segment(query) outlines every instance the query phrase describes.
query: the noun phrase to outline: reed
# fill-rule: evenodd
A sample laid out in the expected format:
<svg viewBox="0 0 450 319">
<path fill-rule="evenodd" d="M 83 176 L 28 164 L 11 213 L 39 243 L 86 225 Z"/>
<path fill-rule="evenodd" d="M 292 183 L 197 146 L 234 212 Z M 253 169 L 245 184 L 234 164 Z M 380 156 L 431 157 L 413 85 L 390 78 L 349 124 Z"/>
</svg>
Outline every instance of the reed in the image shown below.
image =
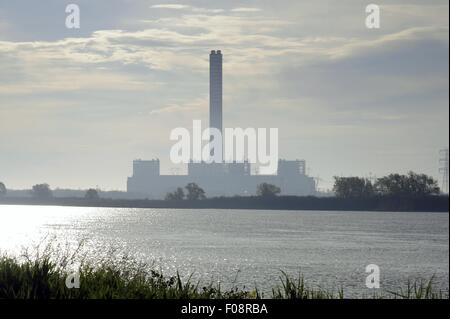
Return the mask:
<svg viewBox="0 0 450 319">
<path fill-rule="evenodd" d="M 54 251 L 49 250 L 44 253 L 26 254 L 20 258 L 5 256 L 0 257 L 0 298 L 15 299 L 258 299 L 262 298 L 287 299 L 341 299 L 345 298 L 344 289 L 333 291 L 309 286 L 306 282 L 303 275 L 299 274 L 297 278 L 292 278 L 283 271 L 280 276 L 280 283 L 272 289 L 271 296 L 265 296 L 256 288 L 252 290 L 233 288 L 224 291 L 220 284 L 212 282 L 207 285 L 201 285 L 199 281 L 193 281 L 191 276 L 183 281 L 178 271 L 175 276 L 167 276 L 150 265 L 138 262 L 127 256 L 113 259 L 105 258 L 96 263 L 89 262 L 84 258 L 76 258 L 76 253 L 63 253 L 56 257 Z M 433 287 L 433 277 L 429 280 L 408 281 L 405 288 L 371 296 L 368 298 L 413 299 L 436 299 L 449 297 L 448 291 L 438 291 Z M 80 288 L 70 289 L 66 287 L 66 279 L 75 269 L 79 275 Z"/>
</svg>

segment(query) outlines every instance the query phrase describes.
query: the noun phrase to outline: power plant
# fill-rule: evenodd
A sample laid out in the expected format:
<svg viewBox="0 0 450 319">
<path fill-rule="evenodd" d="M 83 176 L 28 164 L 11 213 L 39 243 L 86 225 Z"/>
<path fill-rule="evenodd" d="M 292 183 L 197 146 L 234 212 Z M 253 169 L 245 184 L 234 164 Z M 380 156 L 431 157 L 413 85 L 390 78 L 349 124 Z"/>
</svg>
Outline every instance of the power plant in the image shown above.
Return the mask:
<svg viewBox="0 0 450 319">
<path fill-rule="evenodd" d="M 223 121 L 222 118 L 222 100 L 223 92 L 222 59 L 222 54 L 220 50 L 216 51 L 211 51 L 210 58 L 210 114 L 209 112 L 210 120 L 210 127 L 215 128 L 222 132 Z"/>
<path fill-rule="evenodd" d="M 173 192 L 178 187 L 183 187 L 192 182 L 197 184 L 204 189 L 208 197 L 221 196 L 230 196 L 239 195 L 243 196 L 256 194 L 257 186 L 262 183 L 267 183 L 279 186 L 282 195 L 291 195 L 304 196 L 316 194 L 315 179 L 306 175 L 306 164 L 304 160 L 278 160 L 277 175 L 251 174 L 251 165 L 248 161 L 227 163 L 222 161 L 210 163 L 190 161 L 187 166 L 188 171 L 187 175 L 160 175 L 160 159 L 144 160 L 133 160 L 133 175 L 127 179 L 127 192 L 143 197 L 155 199 L 162 198 L 169 192 Z M 223 56 L 220 50 L 210 52 L 210 86 L 209 127 L 217 129 L 222 133 L 223 129 L 222 105 L 223 95 L 223 74 L 222 70 Z M 224 141 L 220 141 L 221 146 Z"/>
</svg>

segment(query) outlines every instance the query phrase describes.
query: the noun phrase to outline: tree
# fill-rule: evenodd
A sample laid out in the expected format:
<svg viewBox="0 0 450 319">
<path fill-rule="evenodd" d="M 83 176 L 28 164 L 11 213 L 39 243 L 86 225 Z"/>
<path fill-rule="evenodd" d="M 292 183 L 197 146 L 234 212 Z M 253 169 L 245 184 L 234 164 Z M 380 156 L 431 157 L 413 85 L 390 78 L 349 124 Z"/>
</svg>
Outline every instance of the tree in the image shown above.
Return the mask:
<svg viewBox="0 0 450 319">
<path fill-rule="evenodd" d="M 52 197 L 53 195 L 51 190 L 48 184 L 44 183 L 45 184 L 37 184 L 32 187 L 31 193 L 33 197 L 41 199 L 48 199 Z"/>
<path fill-rule="evenodd" d="M 369 197 L 374 195 L 374 189 L 372 184 L 370 180 L 366 178 L 354 177 L 339 177 L 335 176 L 334 178 L 335 180 L 333 188 L 334 194 L 335 192 L 336 197 L 345 198 L 354 198 Z"/>
<path fill-rule="evenodd" d="M 98 190 L 91 188 L 87 190 L 85 194 L 85 199 L 90 200 L 98 200 L 100 198 L 99 195 Z"/>
<path fill-rule="evenodd" d="M 375 184 L 375 189 L 378 194 L 383 195 L 389 195 L 400 196 L 404 195 L 421 196 L 431 195 L 440 193 L 440 189 L 438 186 L 438 182 L 431 177 L 425 174 L 417 174 L 411 171 L 407 175 L 393 174 L 380 178 L 379 178 Z"/>
<path fill-rule="evenodd" d="M 205 191 L 195 183 L 190 183 L 186 185 L 185 188 L 187 192 L 186 198 L 189 200 L 199 200 L 204 199 L 206 198 L 205 193 Z"/>
<path fill-rule="evenodd" d="M 4 183 L 0 182 L 0 196 L 2 196 L 6 195 L 7 191 L 6 187 Z"/>
<path fill-rule="evenodd" d="M 281 191 L 281 189 L 275 185 L 266 183 L 262 183 L 257 186 L 257 195 L 263 197 L 274 197 L 278 195 Z"/>
<path fill-rule="evenodd" d="M 184 188 L 178 187 L 176 190 L 176 191 L 170 193 L 170 192 L 166 194 L 165 200 L 183 200 L 185 196 L 183 189 Z"/>
</svg>

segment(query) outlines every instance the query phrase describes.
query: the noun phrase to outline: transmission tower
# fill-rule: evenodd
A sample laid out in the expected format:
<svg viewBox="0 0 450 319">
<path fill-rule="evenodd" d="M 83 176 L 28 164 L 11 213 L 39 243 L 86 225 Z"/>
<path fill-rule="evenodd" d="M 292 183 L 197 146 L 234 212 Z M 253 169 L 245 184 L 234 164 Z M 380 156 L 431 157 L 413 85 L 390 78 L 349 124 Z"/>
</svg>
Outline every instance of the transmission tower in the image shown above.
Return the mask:
<svg viewBox="0 0 450 319">
<path fill-rule="evenodd" d="M 441 191 L 444 193 L 448 194 L 448 186 L 449 180 L 448 182 L 449 174 L 449 149 L 447 148 L 448 149 L 443 149 L 439 151 L 440 157 L 439 162 L 440 166 L 439 171 L 442 175 L 442 184 Z"/>
</svg>

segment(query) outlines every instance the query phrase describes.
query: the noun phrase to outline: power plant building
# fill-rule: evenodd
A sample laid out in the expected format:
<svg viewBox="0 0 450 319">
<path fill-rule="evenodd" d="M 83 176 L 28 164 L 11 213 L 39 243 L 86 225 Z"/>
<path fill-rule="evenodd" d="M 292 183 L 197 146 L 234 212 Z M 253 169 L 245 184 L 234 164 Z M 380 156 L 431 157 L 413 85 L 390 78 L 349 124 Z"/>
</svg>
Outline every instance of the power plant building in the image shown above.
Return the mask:
<svg viewBox="0 0 450 319">
<path fill-rule="evenodd" d="M 278 160 L 277 175 L 267 175 L 251 174 L 251 164 L 247 162 L 219 163 L 190 162 L 187 166 L 188 175 L 160 175 L 160 162 L 157 158 L 152 160 L 133 160 L 133 175 L 127 179 L 127 191 L 141 197 L 152 198 L 163 198 L 169 192 L 175 191 L 177 187 L 183 187 L 192 182 L 196 183 L 205 190 L 207 197 L 221 196 L 248 195 L 255 195 L 258 185 L 262 183 L 274 184 L 280 188 L 282 195 L 297 195 L 301 196 L 314 195 L 316 191 L 315 180 L 306 175 L 306 164 L 304 160 Z M 222 105 L 223 88 L 222 71 L 222 54 L 220 50 L 210 52 L 210 120 L 209 127 L 223 131 Z"/>
</svg>

